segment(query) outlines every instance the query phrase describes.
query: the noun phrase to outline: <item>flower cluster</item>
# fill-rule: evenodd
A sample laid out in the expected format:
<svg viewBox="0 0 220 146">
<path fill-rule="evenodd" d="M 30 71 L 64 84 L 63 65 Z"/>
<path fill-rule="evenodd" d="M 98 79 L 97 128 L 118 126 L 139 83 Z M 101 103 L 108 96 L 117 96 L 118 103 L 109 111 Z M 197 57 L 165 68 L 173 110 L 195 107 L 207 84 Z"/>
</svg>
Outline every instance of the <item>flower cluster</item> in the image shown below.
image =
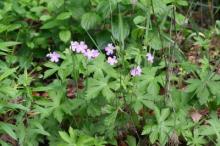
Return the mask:
<svg viewBox="0 0 220 146">
<path fill-rule="evenodd" d="M 93 49 L 89 49 L 87 45 L 86 45 L 84 41 L 76 42 L 78 41 L 71 41 L 70 49 L 74 52 L 79 53 L 81 53 L 90 60 L 98 57 L 100 53 L 99 52 L 98 50 Z M 116 50 L 116 48 L 111 43 L 107 45 L 104 50 L 105 50 L 107 57 L 108 55 L 107 61 L 110 65 L 114 65 L 118 63 L 116 56 L 114 56 L 114 50 Z M 49 57 L 51 62 L 58 62 L 60 57 L 60 56 L 57 52 L 53 52 L 48 54 L 47 53 L 47 57 Z M 140 76 L 142 72 L 142 70 L 140 66 L 139 66 L 132 68 L 130 72 L 131 76 L 135 77 L 136 76 Z M 147 61 L 150 61 L 148 62 L 153 63 L 154 59 L 154 57 L 151 53 L 147 53 L 146 56 Z"/>
<path fill-rule="evenodd" d="M 98 57 L 100 53 L 99 52 L 98 50 L 90 49 L 88 47 L 85 43 L 84 41 L 76 42 L 78 41 L 71 41 L 70 49 L 74 52 L 79 53 L 81 53 L 90 60 Z"/>
<path fill-rule="evenodd" d="M 109 55 L 114 55 L 114 50 L 116 50 L 116 49 L 113 45 L 112 43 L 111 43 L 107 45 L 104 50 L 106 51 L 106 55 L 108 56 L 107 62 L 111 65 L 114 65 L 118 63 L 116 56 L 111 56 Z"/>
</svg>

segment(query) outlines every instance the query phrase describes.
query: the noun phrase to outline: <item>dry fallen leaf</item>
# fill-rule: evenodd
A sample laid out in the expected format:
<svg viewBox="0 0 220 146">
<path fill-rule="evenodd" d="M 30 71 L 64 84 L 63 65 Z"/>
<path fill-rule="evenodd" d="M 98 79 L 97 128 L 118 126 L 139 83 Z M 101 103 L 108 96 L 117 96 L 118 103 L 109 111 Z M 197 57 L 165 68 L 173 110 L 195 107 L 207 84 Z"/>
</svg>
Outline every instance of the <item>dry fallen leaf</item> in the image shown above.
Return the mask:
<svg viewBox="0 0 220 146">
<path fill-rule="evenodd" d="M 191 117 L 194 122 L 198 122 L 202 117 L 202 116 L 198 111 L 194 111 L 191 113 Z"/>
</svg>

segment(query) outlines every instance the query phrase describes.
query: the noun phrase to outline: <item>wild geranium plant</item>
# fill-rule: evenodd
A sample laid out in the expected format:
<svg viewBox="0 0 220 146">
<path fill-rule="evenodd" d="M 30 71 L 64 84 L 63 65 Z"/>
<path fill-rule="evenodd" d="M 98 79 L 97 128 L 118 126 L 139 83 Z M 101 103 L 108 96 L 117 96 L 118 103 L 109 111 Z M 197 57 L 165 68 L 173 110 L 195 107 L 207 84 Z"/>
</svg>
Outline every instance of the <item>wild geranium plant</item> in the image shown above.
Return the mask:
<svg viewBox="0 0 220 146">
<path fill-rule="evenodd" d="M 218 9 L 220 3 L 216 1 L 207 3 L 182 0 L 42 0 L 34 1 L 28 0 L 12 1 L 6 0 L 0 2 L 0 145 L 5 146 L 105 146 L 144 146 L 187 145 L 191 146 L 220 145 L 219 109 L 220 101 L 219 41 L 220 29 L 219 21 L 214 20 L 220 15 Z"/>
</svg>

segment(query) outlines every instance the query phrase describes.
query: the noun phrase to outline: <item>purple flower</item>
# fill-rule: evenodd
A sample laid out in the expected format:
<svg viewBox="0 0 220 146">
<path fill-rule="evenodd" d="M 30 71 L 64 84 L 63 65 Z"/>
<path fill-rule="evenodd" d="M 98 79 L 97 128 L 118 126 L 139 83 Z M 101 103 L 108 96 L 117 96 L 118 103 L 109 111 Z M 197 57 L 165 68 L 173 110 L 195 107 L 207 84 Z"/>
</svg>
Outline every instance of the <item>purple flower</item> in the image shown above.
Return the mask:
<svg viewBox="0 0 220 146">
<path fill-rule="evenodd" d="M 70 49 L 75 52 L 79 45 L 80 44 L 76 41 L 72 42 L 74 41 L 71 41 Z"/>
<path fill-rule="evenodd" d="M 114 48 L 113 44 L 109 43 L 111 44 L 108 44 L 105 48 L 106 54 L 108 55 L 112 55 L 114 53 L 115 47 Z"/>
<path fill-rule="evenodd" d="M 93 54 L 93 58 L 97 58 L 99 55 L 100 54 L 98 50 L 94 50 L 93 48 L 92 52 Z"/>
<path fill-rule="evenodd" d="M 51 62 L 58 62 L 60 57 L 60 55 L 54 51 L 53 53 L 50 53 L 45 56 L 49 57 Z"/>
<path fill-rule="evenodd" d="M 152 63 L 153 63 L 154 57 L 151 53 L 147 53 L 146 56 L 148 61 Z"/>
<path fill-rule="evenodd" d="M 86 42 L 82 41 L 76 46 L 76 52 L 79 53 L 85 53 L 88 48 L 88 46 L 84 43 Z"/>
<path fill-rule="evenodd" d="M 140 76 L 142 71 L 143 70 L 139 67 L 141 66 L 137 66 L 137 67 L 132 69 L 130 72 L 131 75 L 134 76 Z"/>
<path fill-rule="evenodd" d="M 89 49 L 88 49 L 83 53 L 85 57 L 86 56 L 89 60 L 92 59 L 93 55 L 92 51 Z"/>
<path fill-rule="evenodd" d="M 89 60 L 94 58 L 98 57 L 100 53 L 98 51 L 98 50 L 91 49 L 93 50 L 88 49 L 88 47 L 85 43 L 84 41 L 76 42 L 78 41 L 71 41 L 70 49 L 75 52 L 80 53 L 81 53 L 89 59 Z"/>
<path fill-rule="evenodd" d="M 100 53 L 96 50 L 92 49 L 93 50 L 88 49 L 83 53 L 84 55 L 85 56 L 90 60 L 99 56 Z"/>
<path fill-rule="evenodd" d="M 116 56 L 112 56 L 114 57 L 108 57 L 107 62 L 111 65 L 113 65 L 119 62 L 117 60 L 116 57 Z"/>
</svg>

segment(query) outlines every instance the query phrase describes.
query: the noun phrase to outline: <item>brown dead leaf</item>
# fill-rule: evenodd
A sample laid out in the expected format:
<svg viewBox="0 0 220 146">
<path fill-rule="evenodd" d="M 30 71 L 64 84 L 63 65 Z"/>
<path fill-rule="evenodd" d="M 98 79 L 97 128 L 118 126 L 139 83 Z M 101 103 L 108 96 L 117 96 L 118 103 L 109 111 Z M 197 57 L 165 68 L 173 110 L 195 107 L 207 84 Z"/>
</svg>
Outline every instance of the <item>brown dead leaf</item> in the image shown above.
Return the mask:
<svg viewBox="0 0 220 146">
<path fill-rule="evenodd" d="M 192 119 L 194 122 L 198 122 L 202 117 L 202 115 L 197 111 L 193 111 L 190 115 Z"/>
</svg>

